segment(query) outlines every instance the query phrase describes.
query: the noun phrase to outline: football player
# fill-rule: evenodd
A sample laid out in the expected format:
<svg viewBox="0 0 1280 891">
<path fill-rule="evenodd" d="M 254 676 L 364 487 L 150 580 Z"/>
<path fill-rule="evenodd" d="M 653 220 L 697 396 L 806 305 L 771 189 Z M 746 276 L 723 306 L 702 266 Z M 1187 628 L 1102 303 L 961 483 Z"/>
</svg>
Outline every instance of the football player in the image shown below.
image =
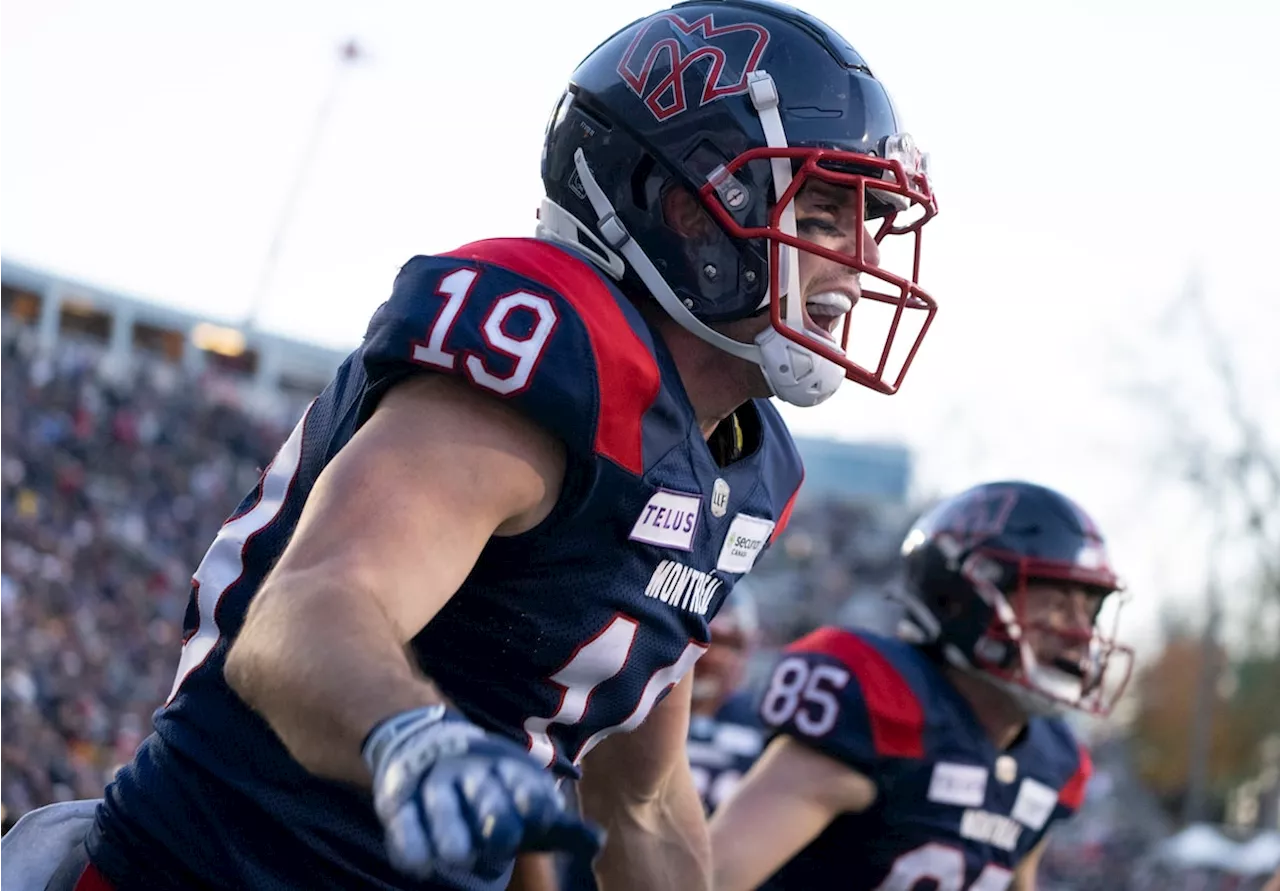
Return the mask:
<svg viewBox="0 0 1280 891">
<path fill-rule="evenodd" d="M 940 891 L 999 891 L 1035 888 L 1035 869 L 1049 826 L 1080 808 L 1091 769 L 1090 759 L 1057 713 L 1070 709 L 1105 715 L 1120 694 L 1132 665 L 1132 652 L 1098 626 L 1102 604 L 1120 588 L 1095 525 L 1075 503 L 1052 489 L 1021 482 L 981 485 L 939 504 L 916 523 L 904 541 L 906 641 L 835 627 L 823 627 L 786 648 L 760 701 L 760 713 L 772 736 L 765 752 L 711 823 L 717 890 L 752 888 L 914 891 L 923 881 Z"/>
<path fill-rule="evenodd" d="M 178 674 L 152 734 L 107 789 L 83 844 L 67 856 L 54 888 L 383 888 L 491 889 L 505 886 L 519 850 L 594 850 L 601 826 L 609 839 L 594 867 L 603 888 L 699 888 L 710 879 L 706 823 L 685 754 L 693 663 L 705 652 L 717 608 L 785 524 L 802 467 L 771 396 L 801 407 L 821 404 L 847 378 L 886 394 L 896 391 L 936 308 L 917 282 L 921 229 L 936 213 L 923 156 L 904 132 L 885 88 L 849 43 L 820 21 L 780 3 L 730 0 L 682 4 L 631 24 L 605 40 L 575 70 L 545 132 L 538 238 L 486 240 L 406 262 L 364 337 L 219 533 L 194 575 Z M 564 810 L 556 780 L 578 777 L 586 824 Z"/>
</svg>

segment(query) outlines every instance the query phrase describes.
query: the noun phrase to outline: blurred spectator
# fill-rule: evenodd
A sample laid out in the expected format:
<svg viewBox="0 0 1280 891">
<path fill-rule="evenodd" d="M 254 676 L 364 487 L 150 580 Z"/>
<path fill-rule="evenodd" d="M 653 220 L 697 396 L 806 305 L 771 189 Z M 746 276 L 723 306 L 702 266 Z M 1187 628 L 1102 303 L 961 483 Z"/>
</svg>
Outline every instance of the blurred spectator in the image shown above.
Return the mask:
<svg viewBox="0 0 1280 891">
<path fill-rule="evenodd" d="M 132 379 L 112 380 L 97 373 L 101 354 L 90 345 L 64 343 L 53 357 L 37 357 L 23 328 L 5 324 L 1 376 L 3 414 L 1 471 L 3 507 L 0 585 L 3 743 L 1 788 L 6 822 L 43 803 L 77 797 L 97 797 L 114 767 L 128 758 L 150 727 L 150 715 L 168 692 L 176 665 L 190 576 L 219 525 L 249 488 L 287 430 L 264 423 L 203 397 L 199 383 L 182 379 L 172 367 L 140 363 Z"/>
</svg>

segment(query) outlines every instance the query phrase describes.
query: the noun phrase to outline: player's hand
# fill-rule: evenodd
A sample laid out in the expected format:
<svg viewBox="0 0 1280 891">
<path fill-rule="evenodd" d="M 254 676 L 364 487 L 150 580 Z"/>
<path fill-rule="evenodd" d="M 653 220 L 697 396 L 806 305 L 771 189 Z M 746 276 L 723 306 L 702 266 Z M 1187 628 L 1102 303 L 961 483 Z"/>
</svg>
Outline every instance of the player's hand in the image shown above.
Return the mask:
<svg viewBox="0 0 1280 891">
<path fill-rule="evenodd" d="M 425 879 L 439 866 L 469 869 L 480 857 L 488 861 L 509 859 L 521 850 L 566 850 L 592 858 L 604 840 L 600 830 L 567 812 L 552 774 L 533 762 L 524 748 L 487 733 L 457 713 L 438 705 L 402 712 L 378 724 L 365 742 L 362 754 L 373 775 L 374 806 L 386 832 L 386 843 L 392 864 L 403 871 Z"/>
</svg>

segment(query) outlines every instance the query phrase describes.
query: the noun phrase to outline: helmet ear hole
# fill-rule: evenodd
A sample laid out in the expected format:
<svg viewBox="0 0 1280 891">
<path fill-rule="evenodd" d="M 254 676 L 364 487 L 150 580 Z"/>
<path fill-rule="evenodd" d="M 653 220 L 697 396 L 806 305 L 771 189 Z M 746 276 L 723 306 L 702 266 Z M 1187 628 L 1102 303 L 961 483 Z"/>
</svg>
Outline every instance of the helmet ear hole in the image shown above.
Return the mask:
<svg viewBox="0 0 1280 891">
<path fill-rule="evenodd" d="M 938 618 L 943 625 L 950 625 L 962 617 L 965 611 L 965 606 L 959 597 L 949 596 L 941 599 L 938 605 Z"/>
<path fill-rule="evenodd" d="M 648 185 L 650 177 L 656 166 L 656 162 L 652 155 L 645 153 L 633 171 L 630 182 L 633 205 L 642 211 L 647 212 L 652 209 Z"/>
<path fill-rule="evenodd" d="M 663 191 L 661 198 L 663 220 L 667 227 L 682 238 L 705 243 L 719 233 L 719 229 L 698 198 L 684 186 L 673 183 Z"/>
</svg>

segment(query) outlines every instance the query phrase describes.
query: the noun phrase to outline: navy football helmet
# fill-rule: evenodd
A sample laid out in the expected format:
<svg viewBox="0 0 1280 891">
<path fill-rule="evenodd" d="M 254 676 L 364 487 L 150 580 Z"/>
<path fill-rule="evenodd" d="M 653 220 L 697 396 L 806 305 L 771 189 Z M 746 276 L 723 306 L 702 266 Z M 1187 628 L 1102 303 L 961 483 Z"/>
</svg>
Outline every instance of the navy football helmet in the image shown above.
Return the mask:
<svg viewBox="0 0 1280 891">
<path fill-rule="evenodd" d="M 921 228 L 937 213 L 925 157 L 902 129 L 894 104 L 861 56 L 832 28 L 795 8 L 766 0 L 696 0 L 634 22 L 602 43 L 576 69 L 548 124 L 542 166 L 546 197 L 539 214 L 539 236 L 574 243 L 633 294 L 651 295 L 681 326 L 724 351 L 759 364 L 776 396 L 797 405 L 817 405 L 848 378 L 886 394 L 896 392 L 936 312 L 934 300 L 918 285 Z M 824 181 L 856 196 L 858 246 L 850 252 L 832 250 L 798 234 L 794 200 L 802 187 Z M 860 273 L 861 295 L 800 295 L 799 252 L 803 249 Z M 664 218 L 664 197 L 678 187 L 697 197 L 708 216 L 707 231 L 691 237 Z M 805 300 L 838 306 L 837 315 L 857 301 L 859 323 L 846 313 L 838 336 L 805 328 Z M 738 342 L 710 326 L 768 312 L 772 324 L 751 343 Z M 861 235 L 869 222 L 881 251 L 892 235 L 902 251 L 902 270 L 893 273 L 865 248 Z"/>
<path fill-rule="evenodd" d="M 1009 691 L 1032 714 L 1052 713 L 1069 707 L 1100 715 L 1108 714 L 1126 686 L 1133 664 L 1133 649 L 1116 641 L 1113 627 L 1104 633 L 1094 612 L 1089 629 L 1051 626 L 1029 610 L 1028 586 L 1040 582 L 1078 588 L 1099 596 L 1098 604 L 1123 587 L 1109 562 L 1103 538 L 1089 516 L 1071 500 L 1049 488 L 1023 482 L 999 482 L 980 485 L 938 504 L 916 522 L 903 543 L 905 586 L 900 596 L 906 609 L 907 636 L 936 647 L 947 661 L 965 670 L 981 672 Z M 1045 660 L 1028 639 L 1050 635 L 1058 642 L 1057 655 Z"/>
</svg>

